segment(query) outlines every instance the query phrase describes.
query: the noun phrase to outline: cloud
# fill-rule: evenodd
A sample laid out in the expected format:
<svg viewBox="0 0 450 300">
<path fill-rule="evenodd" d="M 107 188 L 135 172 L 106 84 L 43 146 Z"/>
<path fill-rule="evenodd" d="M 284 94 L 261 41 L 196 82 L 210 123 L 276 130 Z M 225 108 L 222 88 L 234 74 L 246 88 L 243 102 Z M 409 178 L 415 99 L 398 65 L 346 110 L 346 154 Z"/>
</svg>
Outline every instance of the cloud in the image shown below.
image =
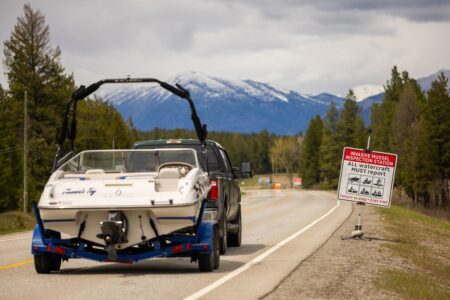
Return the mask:
<svg viewBox="0 0 450 300">
<path fill-rule="evenodd" d="M 389 75 L 391 67 L 395 64 L 419 76 L 424 76 L 450 66 L 450 44 L 445 37 L 450 33 L 450 14 L 448 1 L 386 1 L 347 0 L 339 1 L 256 0 L 239 1 L 231 0 L 191 0 L 177 1 L 173 0 L 93 1 L 58 1 L 42 0 L 31 4 L 35 8 L 40 9 L 50 27 L 52 42 L 62 48 L 62 62 L 68 72 L 74 72 L 76 81 L 85 84 L 104 77 L 124 76 L 129 73 L 133 76 L 148 76 L 166 78 L 182 72 L 196 70 L 210 75 L 232 79 L 250 79 L 274 83 L 281 87 L 309 93 L 316 93 L 325 91 L 343 94 L 351 87 L 361 84 L 383 84 Z M 0 40 L 8 38 L 25 1 L 7 0 L 0 2 Z"/>
</svg>

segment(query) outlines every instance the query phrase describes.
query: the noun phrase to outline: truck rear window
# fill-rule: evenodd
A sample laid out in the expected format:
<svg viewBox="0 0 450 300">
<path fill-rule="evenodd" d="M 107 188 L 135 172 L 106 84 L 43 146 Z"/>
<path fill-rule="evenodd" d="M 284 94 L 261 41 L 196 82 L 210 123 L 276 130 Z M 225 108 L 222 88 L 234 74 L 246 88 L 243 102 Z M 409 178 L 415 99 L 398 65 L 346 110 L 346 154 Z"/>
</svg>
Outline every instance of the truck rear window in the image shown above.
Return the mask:
<svg viewBox="0 0 450 300">
<path fill-rule="evenodd" d="M 204 162 L 204 158 L 201 146 L 199 145 L 174 144 L 166 144 L 164 145 L 143 145 L 138 147 L 137 149 L 145 149 L 168 148 L 191 148 L 196 150 L 198 154 L 198 159 L 200 164 L 203 170 L 204 169 L 205 170 Z M 220 170 L 220 165 L 215 152 L 213 148 L 211 146 L 207 146 L 206 149 L 207 149 L 208 167 L 209 171 L 216 171 Z"/>
</svg>

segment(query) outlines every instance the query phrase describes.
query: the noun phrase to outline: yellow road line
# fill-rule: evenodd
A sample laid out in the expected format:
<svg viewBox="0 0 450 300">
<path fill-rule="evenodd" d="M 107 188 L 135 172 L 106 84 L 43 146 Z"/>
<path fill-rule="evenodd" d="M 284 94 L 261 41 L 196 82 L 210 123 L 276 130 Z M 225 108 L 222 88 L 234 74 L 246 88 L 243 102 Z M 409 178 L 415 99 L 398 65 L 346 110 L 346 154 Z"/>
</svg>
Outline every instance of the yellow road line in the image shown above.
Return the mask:
<svg viewBox="0 0 450 300">
<path fill-rule="evenodd" d="M 33 262 L 33 259 L 31 259 L 23 261 L 8 265 L 2 266 L 0 266 L 0 270 L 10 269 L 13 268 L 18 267 L 23 265 L 28 264 Z"/>
</svg>

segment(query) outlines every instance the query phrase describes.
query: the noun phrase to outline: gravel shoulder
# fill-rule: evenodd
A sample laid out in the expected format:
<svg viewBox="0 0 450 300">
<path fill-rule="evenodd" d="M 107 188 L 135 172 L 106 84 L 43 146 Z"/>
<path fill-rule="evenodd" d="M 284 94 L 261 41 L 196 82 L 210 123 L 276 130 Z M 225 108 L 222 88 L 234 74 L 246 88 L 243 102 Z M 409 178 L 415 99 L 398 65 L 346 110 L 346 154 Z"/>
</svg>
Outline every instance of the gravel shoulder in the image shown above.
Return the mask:
<svg viewBox="0 0 450 300">
<path fill-rule="evenodd" d="M 305 260 L 270 293 L 263 298 L 264 300 L 287 299 L 399 299 L 398 295 L 386 291 L 376 287 L 376 281 L 381 271 L 387 267 L 401 263 L 395 258 L 389 255 L 389 251 L 384 245 L 393 241 L 383 240 L 388 235 L 383 227 L 381 217 L 373 207 L 364 207 L 362 213 L 362 223 L 365 236 L 378 238 L 382 240 L 341 240 L 341 237 L 350 235 L 356 223 L 359 208 L 354 205 L 352 215 L 341 225 L 321 248 Z"/>
</svg>

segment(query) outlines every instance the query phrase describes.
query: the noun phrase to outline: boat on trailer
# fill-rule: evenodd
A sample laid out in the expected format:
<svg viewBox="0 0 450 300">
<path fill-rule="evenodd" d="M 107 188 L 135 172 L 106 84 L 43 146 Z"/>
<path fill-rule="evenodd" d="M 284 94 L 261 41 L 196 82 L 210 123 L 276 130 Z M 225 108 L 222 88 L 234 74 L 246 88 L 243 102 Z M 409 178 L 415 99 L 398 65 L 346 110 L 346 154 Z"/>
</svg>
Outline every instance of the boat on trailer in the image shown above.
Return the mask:
<svg viewBox="0 0 450 300">
<path fill-rule="evenodd" d="M 68 105 L 58 137 L 58 150 L 55 159 L 53 172 L 45 187 L 38 204 L 33 206 L 37 222 L 33 235 L 32 248 L 37 273 L 47 273 L 60 270 L 61 261 L 76 258 L 85 258 L 105 262 L 125 262 L 129 263 L 153 257 L 188 256 L 193 261 L 198 261 L 200 271 L 211 271 L 219 266 L 218 228 L 216 222 L 204 219 L 206 199 L 211 186 L 207 171 L 202 169 L 196 151 L 192 149 L 102 150 L 90 150 L 81 152 L 74 156 L 73 151 L 61 158 L 63 144 L 67 136 L 71 139 L 72 151 L 76 133 L 76 102 L 86 97 L 104 83 L 145 82 L 157 82 L 164 88 L 189 101 L 192 113 L 192 119 L 202 146 L 206 137 L 206 126 L 202 125 L 196 113 L 194 105 L 188 91 L 179 86 L 176 87 L 154 79 L 128 79 L 106 80 L 76 91 Z M 68 126 L 69 113 L 72 113 L 72 124 Z"/>
</svg>

